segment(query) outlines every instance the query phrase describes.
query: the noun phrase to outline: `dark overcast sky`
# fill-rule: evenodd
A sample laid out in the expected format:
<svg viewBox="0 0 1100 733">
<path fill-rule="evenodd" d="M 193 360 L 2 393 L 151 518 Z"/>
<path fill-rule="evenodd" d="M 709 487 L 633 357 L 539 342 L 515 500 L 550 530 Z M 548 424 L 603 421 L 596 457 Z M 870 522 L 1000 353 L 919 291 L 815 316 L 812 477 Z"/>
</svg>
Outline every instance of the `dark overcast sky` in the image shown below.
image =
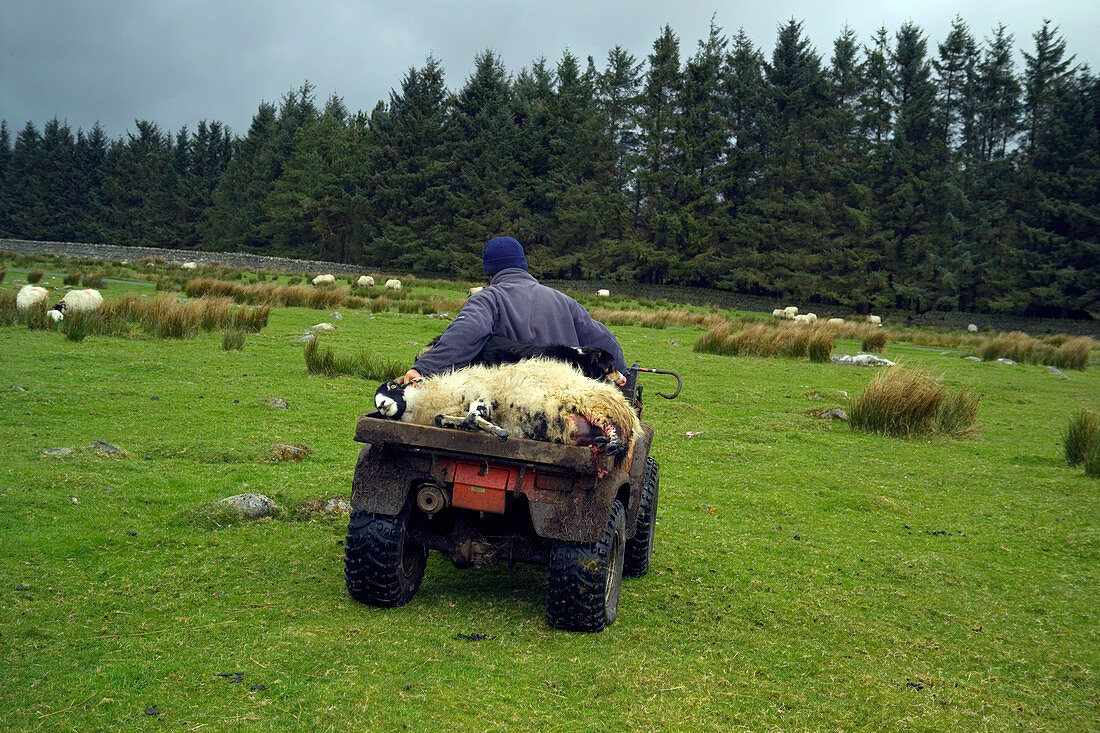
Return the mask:
<svg viewBox="0 0 1100 733">
<path fill-rule="evenodd" d="M 773 2 L 666 0 L 445 1 L 315 0 L 0 0 L 0 119 L 6 120 L 13 137 L 30 120 L 39 128 L 55 115 L 75 128 L 89 129 L 98 121 L 112 138 L 133 130 L 135 119 L 152 120 L 168 133 L 204 120 L 219 120 L 243 136 L 261 101 L 275 102 L 307 79 L 315 86 L 319 104 L 335 92 L 350 110 L 369 110 L 380 100 L 386 100 L 409 68 L 421 66 L 430 53 L 443 64 L 449 89 L 459 89 L 472 69 L 474 56 L 487 48 L 497 52 L 512 74 L 542 55 L 553 65 L 567 48 L 583 61 L 591 54 L 602 70 L 609 50 L 619 44 L 643 61 L 664 24 L 669 24 L 681 39 L 681 58 L 688 58 L 706 35 L 712 16 L 728 37 L 742 27 L 770 58 L 778 24 L 793 17 L 804 22 L 804 31 L 827 62 L 833 41 L 847 23 L 865 44 L 880 25 L 892 32 L 909 19 L 919 24 L 928 36 L 931 55 L 958 13 L 980 41 L 999 22 L 1006 23 L 1019 48 L 1033 49 L 1031 36 L 1046 17 L 1059 27 L 1069 52 L 1096 71 L 1100 66 L 1100 4 L 1097 0 L 995 1 L 892 0 L 876 3 L 865 0 Z"/>
</svg>

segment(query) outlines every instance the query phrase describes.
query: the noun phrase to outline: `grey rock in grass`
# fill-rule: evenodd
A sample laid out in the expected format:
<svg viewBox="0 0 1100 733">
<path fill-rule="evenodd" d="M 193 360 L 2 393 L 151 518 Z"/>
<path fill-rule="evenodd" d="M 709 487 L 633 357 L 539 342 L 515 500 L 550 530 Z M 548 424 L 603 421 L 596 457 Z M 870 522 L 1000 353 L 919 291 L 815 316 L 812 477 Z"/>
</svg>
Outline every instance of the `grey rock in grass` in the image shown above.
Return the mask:
<svg viewBox="0 0 1100 733">
<path fill-rule="evenodd" d="M 228 505 L 239 511 L 244 518 L 254 519 L 272 516 L 278 513 L 279 507 L 274 501 L 265 495 L 252 493 L 244 493 L 221 499 L 219 503 Z"/>
<path fill-rule="evenodd" d="M 964 360 L 976 362 L 980 362 L 981 360 L 979 357 L 975 356 L 965 356 Z"/>
<path fill-rule="evenodd" d="M 999 358 L 993 363 L 1013 366 L 1018 364 L 1013 360 L 1005 358 Z"/>
<path fill-rule="evenodd" d="M 289 407 L 288 403 L 284 400 L 280 398 L 272 398 L 268 403 L 270 407 L 277 409 L 288 409 Z"/>
<path fill-rule="evenodd" d="M 1069 379 L 1068 376 L 1058 369 L 1052 366 L 1047 366 L 1046 371 L 1047 373 L 1062 379 Z"/>
<path fill-rule="evenodd" d="M 333 312 L 329 317 L 335 320 L 342 320 L 343 316 L 338 312 Z"/>
<path fill-rule="evenodd" d="M 831 360 L 833 364 L 839 365 L 858 366 L 869 366 L 873 367 L 882 366 L 894 366 L 896 363 L 889 360 L 872 354 L 861 353 L 855 356 L 845 355 L 833 355 Z"/>
<path fill-rule="evenodd" d="M 56 448 L 47 448 L 43 450 L 42 455 L 45 457 L 64 457 L 72 454 L 73 450 L 62 447 L 58 447 Z"/>
<path fill-rule="evenodd" d="M 843 409 L 835 408 L 822 413 L 821 417 L 824 419 L 834 419 L 849 422 L 849 416 Z"/>
<path fill-rule="evenodd" d="M 333 515 L 339 514 L 344 515 L 349 515 L 351 510 L 351 505 L 346 499 L 329 499 L 323 507 L 324 514 Z"/>
<path fill-rule="evenodd" d="M 108 455 L 119 455 L 121 456 L 128 455 L 127 452 L 119 448 L 108 442 L 100 440 L 96 440 L 91 442 L 90 446 Z"/>
<path fill-rule="evenodd" d="M 274 462 L 287 461 L 302 461 L 309 453 L 309 448 L 303 445 L 274 444 L 269 455 L 269 459 Z"/>
</svg>

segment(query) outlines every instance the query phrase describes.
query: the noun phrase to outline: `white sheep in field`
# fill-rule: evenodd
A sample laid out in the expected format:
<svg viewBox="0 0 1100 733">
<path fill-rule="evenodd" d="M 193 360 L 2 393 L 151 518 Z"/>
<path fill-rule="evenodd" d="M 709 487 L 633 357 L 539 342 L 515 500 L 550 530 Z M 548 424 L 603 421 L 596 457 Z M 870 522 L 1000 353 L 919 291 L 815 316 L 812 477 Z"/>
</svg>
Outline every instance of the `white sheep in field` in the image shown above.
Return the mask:
<svg viewBox="0 0 1100 733">
<path fill-rule="evenodd" d="M 792 320 L 794 323 L 807 325 L 811 322 L 808 315 L 804 314 L 799 314 L 794 316 Z"/>
<path fill-rule="evenodd" d="M 978 331 L 978 327 L 976 326 L 977 325 L 972 323 L 967 326 L 967 331 L 970 333 L 975 333 Z"/>
<path fill-rule="evenodd" d="M 473 295 L 484 290 L 484 286 L 477 286 L 469 288 L 468 294 L 472 296 Z"/>
<path fill-rule="evenodd" d="M 389 290 L 400 291 L 402 288 L 401 280 L 397 279 L 388 279 L 385 284 L 385 289 Z"/>
<path fill-rule="evenodd" d="M 368 276 L 364 275 L 359 277 L 355 285 L 360 288 L 369 287 L 373 287 L 375 284 L 374 278 L 372 276 Z"/>
<path fill-rule="evenodd" d="M 799 311 L 798 307 L 792 306 L 788 306 L 783 309 L 785 316 L 788 320 L 792 320 L 798 315 Z"/>
<path fill-rule="evenodd" d="M 336 283 L 334 274 L 322 274 L 313 278 L 311 282 L 315 286 L 334 286 Z"/>
<path fill-rule="evenodd" d="M 610 297 L 610 291 L 607 289 L 599 289 L 597 292 L 597 297 Z"/>
<path fill-rule="evenodd" d="M 99 291 L 94 289 L 85 289 L 81 290 L 72 290 L 65 294 L 61 299 L 47 314 L 55 323 L 63 320 L 65 312 L 89 312 L 94 311 L 100 307 L 104 301 L 103 297 Z"/>
<path fill-rule="evenodd" d="M 48 290 L 43 287 L 29 284 L 22 287 L 17 294 L 16 303 L 17 310 L 20 312 L 25 312 L 40 305 L 44 306 L 48 304 L 49 294 Z"/>
<path fill-rule="evenodd" d="M 845 321 L 843 318 L 833 317 L 826 321 L 827 325 L 843 325 Z"/>
<path fill-rule="evenodd" d="M 807 322 L 811 324 L 817 322 L 818 316 L 812 312 L 807 314 L 806 313 Z"/>
<path fill-rule="evenodd" d="M 198 266 L 197 262 L 193 261 L 189 261 L 181 264 L 180 267 L 187 270 L 195 270 Z"/>
<path fill-rule="evenodd" d="M 375 406 L 384 417 L 422 425 L 457 425 L 443 417 L 464 417 L 456 424 L 468 427 L 479 426 L 503 439 L 511 436 L 575 445 L 591 445 L 605 437 L 614 444 L 611 449 L 630 449 L 641 430 L 640 421 L 620 390 L 612 384 L 587 378 L 568 363 L 548 358 L 533 358 L 491 367 L 477 365 L 432 376 L 405 386 L 393 381 L 380 386 L 376 393 Z"/>
<path fill-rule="evenodd" d="M 874 325 L 881 325 L 881 317 L 877 315 L 868 315 L 867 318 L 868 322 Z"/>
</svg>

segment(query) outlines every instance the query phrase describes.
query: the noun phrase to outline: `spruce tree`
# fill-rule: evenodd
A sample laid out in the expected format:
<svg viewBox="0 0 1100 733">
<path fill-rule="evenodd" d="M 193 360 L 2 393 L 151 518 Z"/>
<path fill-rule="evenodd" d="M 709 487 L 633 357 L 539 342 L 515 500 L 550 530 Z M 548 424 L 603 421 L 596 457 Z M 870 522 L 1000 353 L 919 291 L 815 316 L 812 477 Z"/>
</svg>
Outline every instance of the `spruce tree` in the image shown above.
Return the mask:
<svg viewBox="0 0 1100 733">
<path fill-rule="evenodd" d="M 449 172 L 448 208 L 453 212 L 452 248 L 456 272 L 479 279 L 481 246 L 491 237 L 503 234 L 524 238 L 526 213 L 517 191 L 523 171 L 517 157 L 518 133 L 514 121 L 514 103 L 510 79 L 499 56 L 487 49 L 476 57 L 474 71 L 452 101 L 446 129 L 447 146 L 452 150 Z"/>
<path fill-rule="evenodd" d="M 13 188 L 11 183 L 12 173 L 12 156 L 11 139 L 6 120 L 0 120 L 0 237 L 11 237 L 15 235 L 11 219 Z"/>
</svg>

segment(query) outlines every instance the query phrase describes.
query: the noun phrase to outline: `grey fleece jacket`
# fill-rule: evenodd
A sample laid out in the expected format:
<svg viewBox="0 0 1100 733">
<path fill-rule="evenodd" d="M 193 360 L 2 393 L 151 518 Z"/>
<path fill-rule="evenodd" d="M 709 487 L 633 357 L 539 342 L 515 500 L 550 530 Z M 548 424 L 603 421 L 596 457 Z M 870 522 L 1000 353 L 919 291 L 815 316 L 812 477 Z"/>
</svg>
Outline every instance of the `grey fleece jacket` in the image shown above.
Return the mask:
<svg viewBox="0 0 1100 733">
<path fill-rule="evenodd" d="M 626 366 L 621 346 L 607 327 L 590 316 L 583 306 L 563 293 L 541 284 L 525 270 L 518 268 L 507 268 L 494 275 L 489 286 L 469 298 L 461 311 L 442 335 L 433 349 L 415 361 L 413 368 L 425 376 L 463 367 L 471 362 L 491 335 L 501 336 L 526 344 L 561 344 L 569 346 L 586 346 L 602 348 L 615 356 L 616 368 L 625 374 Z"/>
</svg>

